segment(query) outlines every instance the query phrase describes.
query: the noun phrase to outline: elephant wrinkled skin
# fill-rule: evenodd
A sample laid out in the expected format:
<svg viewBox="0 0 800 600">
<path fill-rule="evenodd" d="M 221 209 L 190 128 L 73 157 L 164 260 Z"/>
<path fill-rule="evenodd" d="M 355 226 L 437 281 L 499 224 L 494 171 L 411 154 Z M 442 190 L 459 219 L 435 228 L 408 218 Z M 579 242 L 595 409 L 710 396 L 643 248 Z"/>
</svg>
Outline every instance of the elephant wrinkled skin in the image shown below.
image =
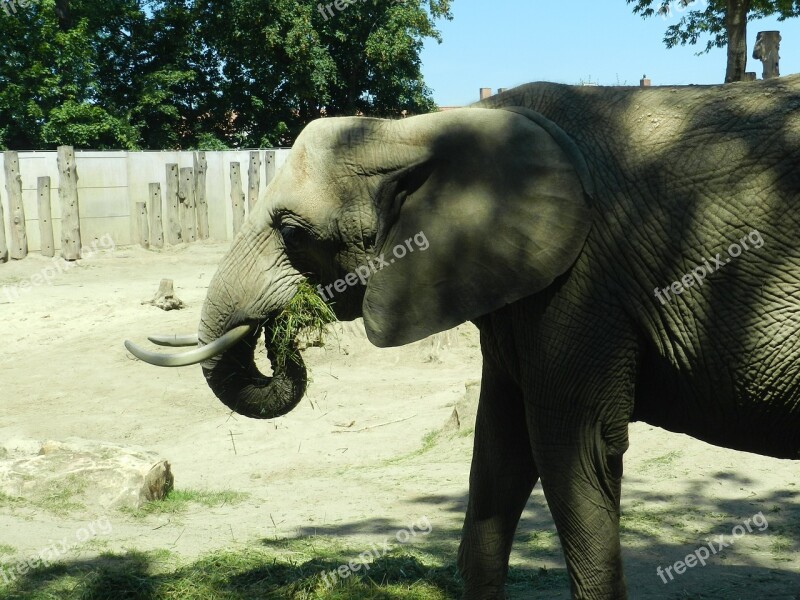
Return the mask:
<svg viewBox="0 0 800 600">
<path fill-rule="evenodd" d="M 303 367 L 267 379 L 252 365 L 252 348 L 259 330 L 269 333 L 273 317 L 292 298 L 299 281 L 327 286 L 423 232 L 430 248 L 410 253 L 332 297 L 332 307 L 340 319 L 364 318 L 369 339 L 379 347 L 406 344 L 470 319 L 479 327 L 484 360 L 467 509 L 458 561 L 467 598 L 502 598 L 513 534 L 534 485 L 540 479 L 562 543 L 575 599 L 626 598 L 619 542 L 620 488 L 629 421 L 640 420 L 722 446 L 787 459 L 800 457 L 800 75 L 763 82 L 684 88 L 581 88 L 545 83 L 524 85 L 463 109 L 393 121 L 367 118 L 332 118 L 313 121 L 299 137 L 289 158 L 237 237 L 210 286 L 198 332 L 203 346 L 239 325 L 250 325 L 253 334 L 203 365 L 211 387 L 233 410 L 267 418 L 290 411 L 306 390 Z M 722 266 L 693 279 L 690 275 L 716 255 Z M 734 255 L 732 243 L 746 246 Z"/>
</svg>

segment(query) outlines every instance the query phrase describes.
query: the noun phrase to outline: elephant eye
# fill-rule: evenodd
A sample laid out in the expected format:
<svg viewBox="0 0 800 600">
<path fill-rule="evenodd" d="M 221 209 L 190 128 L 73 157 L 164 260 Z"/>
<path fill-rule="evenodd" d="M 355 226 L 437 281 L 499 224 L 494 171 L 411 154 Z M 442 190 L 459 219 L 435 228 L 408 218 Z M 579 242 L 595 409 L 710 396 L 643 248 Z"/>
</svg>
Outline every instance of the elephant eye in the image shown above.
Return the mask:
<svg viewBox="0 0 800 600">
<path fill-rule="evenodd" d="M 280 225 L 279 231 L 284 242 L 284 244 L 288 246 L 296 244 L 300 236 L 300 232 L 298 227 L 291 225 Z"/>
</svg>

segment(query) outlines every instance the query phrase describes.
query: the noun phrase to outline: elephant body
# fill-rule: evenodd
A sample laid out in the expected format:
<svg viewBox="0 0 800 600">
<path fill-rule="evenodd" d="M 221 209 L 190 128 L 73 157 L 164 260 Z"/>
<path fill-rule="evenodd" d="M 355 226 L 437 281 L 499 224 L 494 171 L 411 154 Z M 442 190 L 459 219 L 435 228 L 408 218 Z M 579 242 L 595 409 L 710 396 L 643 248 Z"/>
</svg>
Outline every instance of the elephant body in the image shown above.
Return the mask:
<svg viewBox="0 0 800 600">
<path fill-rule="evenodd" d="M 315 120 L 300 136 L 287 163 L 234 242 L 209 289 L 199 334 L 201 344 L 210 344 L 241 323 L 252 323 L 252 337 L 203 365 L 212 389 L 230 408 L 251 416 L 271 417 L 290 411 L 305 390 L 305 380 L 290 373 L 266 380 L 252 365 L 252 346 L 262 326 L 269 333 L 272 316 L 292 298 L 296 284 L 304 280 L 325 286 L 424 230 L 430 248 L 404 257 L 333 299 L 332 308 L 343 320 L 363 315 L 370 340 L 378 346 L 400 345 L 471 319 L 479 327 L 484 360 L 467 510 L 458 561 L 467 598 L 502 598 L 512 540 L 520 515 L 537 480 L 541 482 L 564 549 L 574 599 L 626 599 L 619 540 L 620 488 L 629 421 L 641 420 L 722 446 L 781 458 L 800 459 L 800 76 L 755 83 L 679 88 L 581 88 L 544 83 L 521 86 L 465 109 L 395 121 L 351 118 Z"/>
<path fill-rule="evenodd" d="M 800 168 L 800 79 L 792 76 L 773 85 L 729 86 L 704 88 L 592 89 L 533 84 L 487 102 L 491 106 L 526 105 L 559 124 L 583 151 L 596 185 L 596 205 L 602 214 L 586 241 L 584 284 L 604 288 L 589 294 L 591 301 L 573 314 L 591 315 L 597 324 L 615 315 L 609 326 L 619 334 L 627 328 L 632 347 L 634 378 L 632 418 L 697 437 L 714 444 L 783 458 L 800 459 Z M 654 294 L 702 266 L 706 274 L 681 293 Z M 750 243 L 737 258 L 728 254 L 731 244 Z"/>
<path fill-rule="evenodd" d="M 800 459 L 800 168 L 800 77 L 788 77 L 769 85 L 634 89 L 569 87 L 544 84 L 527 85 L 481 103 L 492 107 L 525 105 L 559 124 L 583 151 L 596 185 L 595 203 L 601 215 L 587 239 L 584 256 L 573 268 L 572 280 L 585 263 L 584 284 L 601 288 L 581 297 L 592 300 L 573 313 L 588 315 L 599 324 L 613 314 L 616 321 L 608 325 L 619 333 L 625 328 L 634 344 L 635 387 L 631 417 L 722 446 L 783 458 Z M 654 288 L 662 289 L 704 265 L 706 276 L 663 301 L 656 296 Z M 750 242 L 738 258 L 728 255 L 731 243 Z M 714 264 L 717 253 L 724 264 Z"/>
<path fill-rule="evenodd" d="M 783 458 L 800 459 L 800 168 L 800 77 L 791 77 L 772 85 L 626 90 L 531 84 L 483 102 L 483 107 L 527 106 L 558 124 L 583 152 L 595 183 L 595 219 L 581 256 L 559 283 L 479 321 L 482 332 L 489 339 L 503 339 L 515 352 L 499 358 L 498 365 L 521 364 L 513 380 L 526 416 L 534 461 L 564 546 L 576 598 L 625 598 L 619 567 L 619 548 L 604 545 L 617 537 L 622 452 L 627 448 L 627 422 L 640 420 L 721 446 Z M 669 285 L 689 275 L 693 285 L 676 294 Z M 491 478 L 488 470 L 471 480 L 471 491 Z M 527 497 L 521 492 L 512 514 L 520 513 Z M 498 449 L 476 452 L 473 462 Z M 470 546 L 461 546 L 464 556 L 473 552 Z M 474 596 L 491 597 L 491 588 Z M 498 423 L 501 432 L 511 423 Z"/>
</svg>

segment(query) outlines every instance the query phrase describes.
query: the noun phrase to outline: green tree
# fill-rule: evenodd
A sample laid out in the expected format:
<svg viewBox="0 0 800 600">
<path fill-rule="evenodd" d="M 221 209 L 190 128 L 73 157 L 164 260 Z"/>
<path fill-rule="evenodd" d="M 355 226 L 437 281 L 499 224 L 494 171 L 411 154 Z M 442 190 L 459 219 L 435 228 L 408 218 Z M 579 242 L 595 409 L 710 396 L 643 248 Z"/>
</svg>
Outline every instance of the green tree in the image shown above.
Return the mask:
<svg viewBox="0 0 800 600">
<path fill-rule="evenodd" d="M 425 38 L 441 39 L 433 23 L 440 18 L 450 19 L 450 0 L 339 0 L 339 6 L 282 0 L 38 0 L 4 11 L 4 0 L 0 4 L 0 148 L 51 148 L 62 143 L 84 148 L 217 148 L 291 144 L 302 127 L 312 119 L 325 116 L 360 114 L 382 116 L 427 112 L 433 108 L 432 96 L 421 76 L 419 55 Z"/>
<path fill-rule="evenodd" d="M 204 42 L 218 58 L 223 77 L 217 107 L 233 125 L 227 139 L 232 146 L 289 145 L 304 125 L 314 118 L 341 115 L 399 116 L 404 110 L 408 114 L 427 112 L 434 108 L 430 90 L 424 85 L 419 55 L 426 37 L 442 41 L 433 21 L 440 18 L 451 19 L 450 0 L 368 0 L 344 3 L 344 10 L 326 9 L 329 3 L 301 2 L 294 0 L 200 0 L 198 17 Z"/>
<path fill-rule="evenodd" d="M 635 4 L 633 12 L 645 18 L 656 15 L 670 16 L 672 12 L 682 11 L 697 4 L 703 7 L 690 10 L 675 24 L 668 26 L 663 40 L 668 48 L 678 45 L 696 44 L 703 35 L 709 35 L 704 52 L 708 52 L 715 47 L 727 47 L 727 61 L 725 82 L 741 81 L 744 77 L 747 58 L 747 22 L 777 14 L 779 20 L 800 16 L 800 0 L 625 0 L 630 4 Z"/>
<path fill-rule="evenodd" d="M 52 148 L 59 144 L 73 144 L 80 147 L 109 148 L 136 148 L 138 143 L 138 134 L 125 115 L 117 115 L 97 102 L 99 94 L 96 54 L 93 48 L 91 22 L 84 15 L 74 12 L 68 0 L 38 0 L 23 6 L 7 3 L 8 10 L 0 11 L 0 108 L 0 147 L 23 149 Z M 94 4 L 100 8 L 104 3 L 95 0 Z"/>
</svg>

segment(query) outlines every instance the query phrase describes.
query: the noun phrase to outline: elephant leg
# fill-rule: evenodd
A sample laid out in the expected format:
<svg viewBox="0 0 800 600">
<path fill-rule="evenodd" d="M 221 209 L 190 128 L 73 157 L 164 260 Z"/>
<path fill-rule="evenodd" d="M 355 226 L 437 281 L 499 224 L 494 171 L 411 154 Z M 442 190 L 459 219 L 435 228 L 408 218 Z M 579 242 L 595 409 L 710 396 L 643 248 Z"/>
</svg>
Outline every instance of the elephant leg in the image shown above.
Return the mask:
<svg viewBox="0 0 800 600">
<path fill-rule="evenodd" d="M 534 459 L 538 465 L 544 493 L 559 534 L 571 582 L 572 595 L 575 600 L 625 600 L 627 596 L 622 565 L 619 531 L 622 456 L 628 442 L 624 433 L 619 436 L 625 442 L 616 446 L 611 445 L 602 424 L 597 422 L 578 426 L 575 431 L 551 430 L 545 445 L 540 437 L 534 444 Z"/>
<path fill-rule="evenodd" d="M 532 456 L 526 422 L 522 392 L 511 380 L 490 368 L 485 357 L 475 429 L 473 455 L 469 484 L 469 498 L 458 556 L 458 567 L 465 584 L 464 598 L 486 600 L 505 598 L 504 589 L 512 541 L 519 519 L 538 477 Z"/>
</svg>

